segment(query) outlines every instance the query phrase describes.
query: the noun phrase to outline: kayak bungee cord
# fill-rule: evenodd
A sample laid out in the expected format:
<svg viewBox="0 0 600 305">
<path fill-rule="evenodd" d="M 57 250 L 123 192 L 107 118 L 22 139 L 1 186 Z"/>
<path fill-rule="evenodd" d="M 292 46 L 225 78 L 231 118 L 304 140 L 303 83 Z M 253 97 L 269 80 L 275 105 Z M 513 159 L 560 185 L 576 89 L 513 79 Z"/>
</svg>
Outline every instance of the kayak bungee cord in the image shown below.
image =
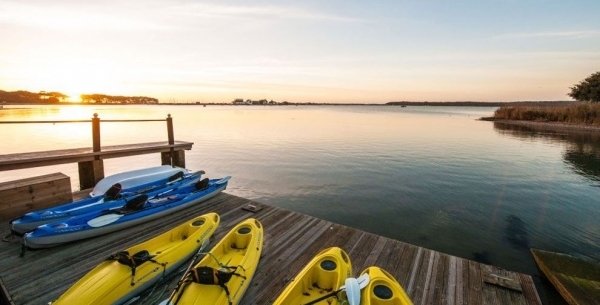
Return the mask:
<svg viewBox="0 0 600 305">
<path fill-rule="evenodd" d="M 228 283 L 232 276 L 239 276 L 246 280 L 246 270 L 241 265 L 235 266 L 228 266 L 223 264 L 217 259 L 215 255 L 209 252 L 203 253 L 201 252 L 200 254 L 208 255 L 213 258 L 220 268 L 216 269 L 206 266 L 202 266 L 188 270 L 184 276 L 184 285 L 174 304 L 172 305 L 177 305 L 182 296 L 185 289 L 189 284 L 193 282 L 206 285 L 218 285 L 225 291 L 229 304 L 231 305 L 232 303 L 229 290 L 225 284 Z M 244 272 L 244 276 L 235 272 L 239 266 Z M 226 271 L 228 269 L 234 269 L 230 272 Z M 176 293 L 177 289 L 173 292 Z"/>
<path fill-rule="evenodd" d="M 3 243 L 4 242 L 13 242 L 18 236 L 12 232 L 10 233 L 9 233 L 5 236 L 2 238 Z"/>
</svg>

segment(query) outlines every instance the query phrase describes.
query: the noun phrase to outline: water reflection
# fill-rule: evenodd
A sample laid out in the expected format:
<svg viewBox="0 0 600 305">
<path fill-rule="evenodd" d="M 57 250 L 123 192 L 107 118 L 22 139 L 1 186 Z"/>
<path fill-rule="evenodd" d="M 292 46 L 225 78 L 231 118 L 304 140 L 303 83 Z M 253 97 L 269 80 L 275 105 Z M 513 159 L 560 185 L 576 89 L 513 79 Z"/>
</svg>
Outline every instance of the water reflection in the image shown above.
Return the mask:
<svg viewBox="0 0 600 305">
<path fill-rule="evenodd" d="M 0 113 L 0 118 L 4 121 L 13 121 L 36 120 L 47 120 L 47 116 L 48 117 L 56 116 L 60 112 L 60 108 L 49 108 L 30 108 L 23 106 L 5 106 Z"/>
<path fill-rule="evenodd" d="M 564 154 L 563 156 L 566 162 L 573 165 L 575 172 L 588 178 L 596 181 L 600 181 L 600 148 L 596 147 L 595 150 L 589 151 L 589 147 L 584 143 L 578 143 L 574 145 L 571 145 Z"/>
<path fill-rule="evenodd" d="M 501 134 L 524 140 L 535 139 L 540 139 L 554 143 L 561 143 L 565 144 L 565 151 L 563 154 L 563 158 L 566 163 L 570 165 L 574 172 L 594 181 L 600 181 L 600 133 L 596 130 L 578 130 L 542 125 L 519 125 L 494 122 L 494 129 Z"/>
</svg>

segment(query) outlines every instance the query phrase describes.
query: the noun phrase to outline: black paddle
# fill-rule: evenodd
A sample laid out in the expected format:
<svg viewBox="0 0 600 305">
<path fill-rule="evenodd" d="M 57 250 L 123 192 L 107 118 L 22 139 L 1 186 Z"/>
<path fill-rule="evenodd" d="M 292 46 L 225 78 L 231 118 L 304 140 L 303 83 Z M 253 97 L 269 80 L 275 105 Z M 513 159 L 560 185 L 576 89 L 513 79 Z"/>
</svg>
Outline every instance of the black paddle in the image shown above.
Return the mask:
<svg viewBox="0 0 600 305">
<path fill-rule="evenodd" d="M 181 287 L 184 281 L 186 276 L 192 267 L 193 267 L 205 248 L 207 247 L 209 243 L 209 239 L 204 239 L 202 243 L 202 244 L 197 252 L 194 256 L 191 263 L 183 274 L 182 278 L 178 281 L 177 285 L 167 300 L 160 303 L 161 304 L 171 305 L 171 301 L 177 292 Z"/>
</svg>

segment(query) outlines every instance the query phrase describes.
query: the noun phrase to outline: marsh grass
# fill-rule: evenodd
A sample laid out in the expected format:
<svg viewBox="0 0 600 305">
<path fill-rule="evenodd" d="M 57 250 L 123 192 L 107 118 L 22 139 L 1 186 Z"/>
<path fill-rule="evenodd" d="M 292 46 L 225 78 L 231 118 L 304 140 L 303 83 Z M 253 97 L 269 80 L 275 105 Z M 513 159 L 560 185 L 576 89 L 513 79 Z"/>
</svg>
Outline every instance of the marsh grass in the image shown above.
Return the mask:
<svg viewBox="0 0 600 305">
<path fill-rule="evenodd" d="M 575 124 L 596 126 L 600 126 L 600 104 L 578 104 L 580 105 L 554 107 L 520 106 L 503 106 L 496 110 L 493 117 L 495 119 L 517 120 L 543 122 L 556 122 L 570 124 Z"/>
</svg>

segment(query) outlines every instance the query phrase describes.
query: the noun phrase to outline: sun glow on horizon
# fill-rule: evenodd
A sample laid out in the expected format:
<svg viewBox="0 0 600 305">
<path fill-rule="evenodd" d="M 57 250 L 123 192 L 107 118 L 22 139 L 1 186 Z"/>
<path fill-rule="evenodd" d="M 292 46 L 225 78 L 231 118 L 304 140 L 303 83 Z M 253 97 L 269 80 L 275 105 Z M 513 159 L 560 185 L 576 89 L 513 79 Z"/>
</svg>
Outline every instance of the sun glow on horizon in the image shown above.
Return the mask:
<svg viewBox="0 0 600 305">
<path fill-rule="evenodd" d="M 70 97 L 66 98 L 66 101 L 74 103 L 81 103 L 82 101 L 80 96 L 85 93 L 62 93 Z"/>
<path fill-rule="evenodd" d="M 50 64 L 46 63 L 39 66 L 32 65 L 26 69 L 19 70 L 19 78 L 12 83 L 16 90 L 25 90 L 33 92 L 38 92 L 42 91 L 51 92 L 59 92 L 68 96 L 64 101 L 78 103 L 82 103 L 81 94 L 98 94 L 121 95 L 123 91 L 124 87 L 121 80 L 114 76 L 119 74 L 117 72 L 100 69 L 93 69 L 88 70 L 80 65 L 77 61 L 69 61 L 65 58 L 64 60 L 60 60 L 60 64 Z"/>
</svg>

